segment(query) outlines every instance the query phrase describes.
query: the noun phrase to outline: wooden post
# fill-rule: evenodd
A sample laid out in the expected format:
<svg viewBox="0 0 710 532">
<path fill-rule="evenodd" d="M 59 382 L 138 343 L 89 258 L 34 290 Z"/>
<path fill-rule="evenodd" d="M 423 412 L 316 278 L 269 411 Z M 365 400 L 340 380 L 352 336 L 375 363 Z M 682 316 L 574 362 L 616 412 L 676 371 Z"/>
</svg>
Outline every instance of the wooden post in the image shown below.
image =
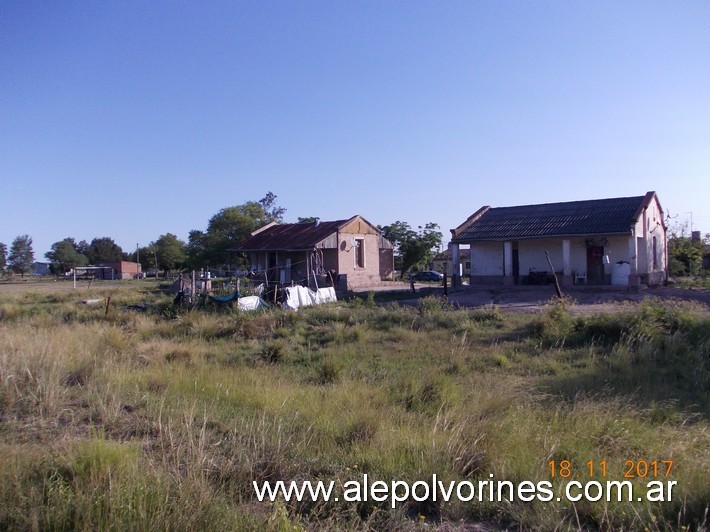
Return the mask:
<svg viewBox="0 0 710 532">
<path fill-rule="evenodd" d="M 105 312 L 105 320 L 108 316 L 108 314 L 111 300 L 111 296 L 108 296 L 107 298 Z"/>
<path fill-rule="evenodd" d="M 558 280 L 554 267 L 549 256 L 549 255 L 548 251 L 545 251 L 548 263 L 551 269 L 554 281 L 556 291 L 558 299 L 562 299 L 563 296 Z"/>
<path fill-rule="evenodd" d="M 447 273 L 445 270 L 443 273 L 443 281 L 444 293 L 444 297 L 448 297 L 448 288 L 447 277 Z"/>
</svg>

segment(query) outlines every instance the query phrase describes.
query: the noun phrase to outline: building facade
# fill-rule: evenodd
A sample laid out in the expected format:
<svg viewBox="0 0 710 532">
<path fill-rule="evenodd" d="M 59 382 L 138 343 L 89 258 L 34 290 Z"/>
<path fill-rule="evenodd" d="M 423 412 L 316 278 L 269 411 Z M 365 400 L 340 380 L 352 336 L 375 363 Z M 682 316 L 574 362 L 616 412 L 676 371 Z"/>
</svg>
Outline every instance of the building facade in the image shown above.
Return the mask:
<svg viewBox="0 0 710 532">
<path fill-rule="evenodd" d="M 251 236 L 231 251 L 248 254 L 252 272 L 255 277 L 284 285 L 299 284 L 310 286 L 332 285 L 351 288 L 377 283 L 392 276 L 394 267 L 393 248 L 391 243 L 383 237 L 378 228 L 357 214 L 348 220 L 287 224 L 271 223 L 253 232 Z"/>
<path fill-rule="evenodd" d="M 637 286 L 642 283 L 652 285 L 663 283 L 667 278 L 667 243 L 663 210 L 655 192 L 649 192 L 643 196 L 496 208 L 485 205 L 452 231 L 451 250 L 454 263 L 458 261 L 459 246 L 467 244 L 470 248 L 471 271 L 469 276 L 471 284 L 519 284 L 534 283 L 547 280 L 554 271 L 564 285 L 579 283 L 603 285 L 608 284 Z"/>
</svg>

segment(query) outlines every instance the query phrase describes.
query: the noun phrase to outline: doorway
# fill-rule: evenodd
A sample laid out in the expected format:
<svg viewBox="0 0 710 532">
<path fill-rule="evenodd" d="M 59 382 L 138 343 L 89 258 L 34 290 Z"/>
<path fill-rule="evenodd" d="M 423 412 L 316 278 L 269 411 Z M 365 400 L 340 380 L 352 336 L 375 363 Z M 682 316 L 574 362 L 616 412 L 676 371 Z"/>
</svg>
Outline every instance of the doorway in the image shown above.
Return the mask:
<svg viewBox="0 0 710 532">
<path fill-rule="evenodd" d="M 605 279 L 603 262 L 604 250 L 604 246 L 589 246 L 587 249 L 587 282 L 590 284 L 604 284 Z"/>
</svg>

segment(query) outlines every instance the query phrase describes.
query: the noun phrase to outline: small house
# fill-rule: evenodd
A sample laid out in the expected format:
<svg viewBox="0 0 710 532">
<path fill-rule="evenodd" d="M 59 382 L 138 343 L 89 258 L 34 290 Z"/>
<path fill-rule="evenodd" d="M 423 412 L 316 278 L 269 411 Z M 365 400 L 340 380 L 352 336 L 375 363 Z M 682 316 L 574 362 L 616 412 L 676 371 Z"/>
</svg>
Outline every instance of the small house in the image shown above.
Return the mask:
<svg viewBox="0 0 710 532">
<path fill-rule="evenodd" d="M 142 277 L 141 267 L 140 263 L 127 261 L 117 261 L 113 262 L 106 262 L 97 264 L 97 276 L 102 279 L 107 280 L 117 280 L 136 279 Z"/>
<path fill-rule="evenodd" d="M 51 274 L 51 267 L 50 263 L 46 262 L 36 262 L 31 263 L 31 275 L 36 276 L 47 276 Z"/>
<path fill-rule="evenodd" d="M 471 271 L 470 249 L 459 249 L 458 263 L 458 267 L 454 267 L 452 259 L 452 249 L 447 249 L 442 252 L 435 255 L 432 260 L 431 269 L 438 272 L 452 272 L 456 273 L 460 272 L 464 276 L 469 276 Z"/>
<path fill-rule="evenodd" d="M 233 251 L 247 254 L 250 261 L 252 273 L 256 278 L 263 278 L 268 281 L 285 285 L 298 284 L 309 286 L 333 285 L 347 288 L 376 284 L 392 275 L 394 266 L 393 247 L 377 228 L 361 216 L 357 215 L 347 220 L 321 221 L 302 223 L 271 223 L 255 231 Z"/>
<path fill-rule="evenodd" d="M 667 279 L 667 260 L 666 229 L 662 207 L 654 191 L 641 196 L 495 208 L 483 206 L 452 231 L 451 248 L 454 263 L 458 261 L 461 245 L 470 248 L 471 271 L 469 276 L 471 284 L 503 284 L 507 285 L 548 282 L 554 271 L 563 285 L 578 283 L 604 285 L 617 285 L 660 284 Z"/>
</svg>

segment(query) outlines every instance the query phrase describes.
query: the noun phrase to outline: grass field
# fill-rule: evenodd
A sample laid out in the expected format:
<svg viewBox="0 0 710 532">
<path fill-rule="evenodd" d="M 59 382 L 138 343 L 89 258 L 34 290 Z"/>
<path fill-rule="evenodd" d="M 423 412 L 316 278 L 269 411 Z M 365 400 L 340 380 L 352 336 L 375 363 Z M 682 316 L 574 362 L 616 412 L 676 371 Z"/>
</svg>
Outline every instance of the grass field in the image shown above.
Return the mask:
<svg viewBox="0 0 710 532">
<path fill-rule="evenodd" d="M 538 315 L 506 314 L 496 308 L 456 309 L 433 297 L 421 299 L 418 306 L 380 305 L 372 298 L 289 312 L 278 310 L 247 314 L 221 309 L 176 310 L 155 283 L 146 281 L 71 290 L 66 283 L 0 289 L 0 529 L 217 529 L 221 530 L 368 529 L 500 529 L 707 530 L 710 523 L 710 316 L 707 307 L 680 301 L 645 302 L 618 313 L 573 318 L 562 303 L 550 304 Z M 607 480 L 623 480 L 627 460 L 674 460 L 669 480 L 678 481 L 671 502 L 482 501 L 478 502 L 405 501 L 392 510 L 388 502 L 257 502 L 252 485 L 253 480 L 333 480 L 340 485 L 363 476 L 386 481 L 470 480 L 550 481 L 556 489 L 567 481 L 550 473 L 565 459 L 588 481 L 587 462 L 606 462 Z M 640 494 L 651 476 L 631 480 Z M 144 313 L 125 309 L 136 304 L 148 305 Z M 87 306 L 80 301 L 99 298 L 102 303 Z"/>
</svg>

